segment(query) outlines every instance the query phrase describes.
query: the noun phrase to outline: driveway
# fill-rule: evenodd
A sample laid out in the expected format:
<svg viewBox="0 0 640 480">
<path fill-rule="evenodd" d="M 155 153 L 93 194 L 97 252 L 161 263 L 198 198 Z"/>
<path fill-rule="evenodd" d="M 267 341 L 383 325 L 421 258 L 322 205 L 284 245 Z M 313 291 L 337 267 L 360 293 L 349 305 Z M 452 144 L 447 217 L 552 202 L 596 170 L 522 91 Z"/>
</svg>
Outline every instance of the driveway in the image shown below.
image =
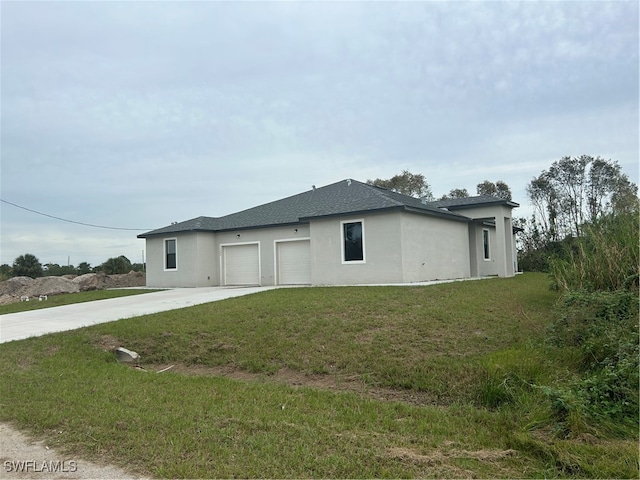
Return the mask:
<svg viewBox="0 0 640 480">
<path fill-rule="evenodd" d="M 230 298 L 242 296 L 272 289 L 279 287 L 207 287 L 203 288 L 179 288 L 125 297 L 74 304 L 4 315 L 0 316 L 0 343 L 56 332 L 71 330 L 83 327 L 122 319 L 192 306 Z"/>
</svg>

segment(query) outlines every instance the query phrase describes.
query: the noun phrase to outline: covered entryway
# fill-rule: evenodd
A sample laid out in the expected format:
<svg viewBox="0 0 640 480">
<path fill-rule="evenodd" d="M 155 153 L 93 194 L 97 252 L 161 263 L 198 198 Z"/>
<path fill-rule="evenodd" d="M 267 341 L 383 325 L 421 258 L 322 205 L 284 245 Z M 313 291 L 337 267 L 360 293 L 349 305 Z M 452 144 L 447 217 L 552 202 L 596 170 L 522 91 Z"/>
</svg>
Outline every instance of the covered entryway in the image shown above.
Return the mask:
<svg viewBox="0 0 640 480">
<path fill-rule="evenodd" d="M 303 285 L 312 283 L 311 282 L 310 240 L 285 241 L 276 242 L 276 247 L 278 279 L 278 285 Z"/>
<path fill-rule="evenodd" d="M 253 244 L 229 245 L 222 246 L 222 277 L 224 285 L 260 285 L 259 243 L 251 243 Z"/>
</svg>

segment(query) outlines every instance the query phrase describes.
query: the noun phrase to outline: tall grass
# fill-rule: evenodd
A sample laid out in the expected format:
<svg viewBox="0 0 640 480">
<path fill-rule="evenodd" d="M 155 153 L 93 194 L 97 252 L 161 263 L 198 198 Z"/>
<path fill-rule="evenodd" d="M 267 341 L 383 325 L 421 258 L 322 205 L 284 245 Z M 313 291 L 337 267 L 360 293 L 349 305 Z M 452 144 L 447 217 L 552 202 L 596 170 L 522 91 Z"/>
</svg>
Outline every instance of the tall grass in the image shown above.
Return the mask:
<svg viewBox="0 0 640 480">
<path fill-rule="evenodd" d="M 553 259 L 551 271 L 554 285 L 564 293 L 559 302 L 558 317 L 550 326 L 550 339 L 554 345 L 575 351 L 581 372 L 580 377 L 567 385 L 547 389 L 558 424 L 566 435 L 579 435 L 586 432 L 625 435 L 625 431 L 637 431 L 639 402 L 638 360 L 639 352 L 638 320 L 639 290 L 639 218 L 636 212 L 608 216 L 586 226 L 584 236 L 571 243 L 564 256 Z"/>
<path fill-rule="evenodd" d="M 572 242 L 568 243 L 563 254 L 551 260 L 551 273 L 555 286 L 562 291 L 576 290 L 597 291 L 614 291 L 620 289 L 638 289 L 638 271 L 640 262 L 639 255 L 639 217 L 637 212 L 608 216 L 584 227 L 584 235 Z"/>
</svg>

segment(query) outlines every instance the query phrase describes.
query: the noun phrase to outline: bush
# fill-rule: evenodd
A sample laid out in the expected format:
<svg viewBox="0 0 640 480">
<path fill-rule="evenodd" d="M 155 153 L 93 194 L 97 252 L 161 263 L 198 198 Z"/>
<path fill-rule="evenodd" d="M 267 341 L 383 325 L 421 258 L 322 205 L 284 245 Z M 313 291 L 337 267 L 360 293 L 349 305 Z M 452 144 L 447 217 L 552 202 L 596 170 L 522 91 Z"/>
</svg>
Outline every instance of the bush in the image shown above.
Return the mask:
<svg viewBox="0 0 640 480">
<path fill-rule="evenodd" d="M 564 252 L 551 261 L 551 274 L 555 288 L 566 291 L 559 304 L 559 318 L 549 327 L 549 341 L 556 346 L 577 351 L 579 362 L 579 377 L 562 388 L 544 388 L 556 418 L 566 433 L 577 433 L 599 426 L 611 430 L 637 431 L 639 402 L 639 336 L 638 332 L 639 294 L 638 270 L 639 258 L 638 240 L 639 218 L 637 212 L 607 216 L 583 228 L 584 235 L 565 244 Z"/>
<path fill-rule="evenodd" d="M 521 271 L 526 272 L 543 272 L 547 273 L 550 271 L 552 259 L 563 256 L 563 254 L 566 250 L 565 242 L 550 242 L 543 246 L 520 251 L 518 255 L 518 266 Z"/>
<path fill-rule="evenodd" d="M 119 274 L 124 274 L 130 272 L 132 269 L 132 264 L 126 256 L 120 256 L 116 258 L 110 258 L 101 265 L 101 271 L 108 275 Z"/>
<path fill-rule="evenodd" d="M 584 430 L 586 425 L 604 425 L 613 430 L 620 428 L 637 428 L 638 422 L 639 397 L 638 357 L 639 353 L 638 318 L 638 294 L 627 289 L 611 292 L 571 292 L 564 295 L 560 304 L 561 316 L 549 328 L 549 342 L 556 346 L 575 349 L 579 354 L 581 376 L 565 388 L 545 388 L 556 418 L 567 432 L 578 433 Z"/>
</svg>

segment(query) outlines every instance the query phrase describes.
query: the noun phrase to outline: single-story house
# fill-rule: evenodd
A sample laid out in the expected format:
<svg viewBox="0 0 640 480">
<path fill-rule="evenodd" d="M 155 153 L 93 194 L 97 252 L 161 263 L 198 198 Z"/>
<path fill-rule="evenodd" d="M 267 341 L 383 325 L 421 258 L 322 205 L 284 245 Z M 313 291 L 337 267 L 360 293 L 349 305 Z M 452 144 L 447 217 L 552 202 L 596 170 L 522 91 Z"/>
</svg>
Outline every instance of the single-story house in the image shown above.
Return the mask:
<svg viewBox="0 0 640 480">
<path fill-rule="evenodd" d="M 511 277 L 517 270 L 515 240 L 511 213 L 517 203 L 486 195 L 430 202 L 350 179 L 339 182 L 222 217 L 198 217 L 138 235 L 146 241 L 147 285 L 153 287 L 192 287 L 238 285 L 328 285 L 398 283 L 491 276 Z"/>
</svg>

